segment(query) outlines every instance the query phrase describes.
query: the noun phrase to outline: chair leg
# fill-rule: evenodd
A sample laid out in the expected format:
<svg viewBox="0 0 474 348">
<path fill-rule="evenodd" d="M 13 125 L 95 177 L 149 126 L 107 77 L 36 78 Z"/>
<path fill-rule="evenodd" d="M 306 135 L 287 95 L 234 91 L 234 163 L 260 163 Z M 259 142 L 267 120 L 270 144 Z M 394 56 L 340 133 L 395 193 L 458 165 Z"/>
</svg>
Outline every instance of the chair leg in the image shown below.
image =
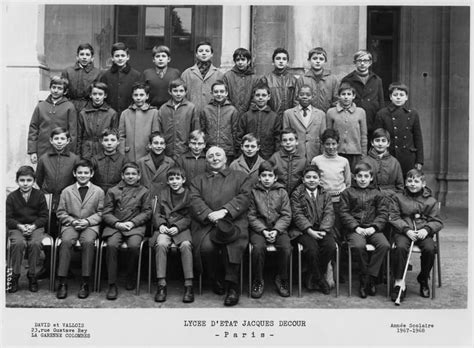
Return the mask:
<svg viewBox="0 0 474 348">
<path fill-rule="evenodd" d="M 437 262 L 438 280 L 438 287 L 441 287 L 442 285 L 441 268 L 441 263 L 440 259 L 441 259 L 439 246 L 439 242 L 437 240 L 438 246 L 437 244 L 436 254 Z"/>
<path fill-rule="evenodd" d="M 50 270 L 49 289 L 50 291 L 54 291 L 54 280 L 55 268 L 53 268 L 53 259 L 56 252 L 54 245 L 55 242 L 53 237 L 50 236 L 49 239 L 50 238 Z"/>
<path fill-rule="evenodd" d="M 199 281 L 198 279 L 199 285 L 199 295 L 202 295 L 202 273 L 200 273 L 199 276 Z"/>
<path fill-rule="evenodd" d="M 436 276 L 437 272 L 436 267 L 437 269 L 437 264 L 436 259 L 433 265 L 432 274 L 432 284 L 431 299 L 434 299 L 436 295 Z M 437 257 L 436 253 L 435 256 L 436 257 Z"/>
<path fill-rule="evenodd" d="M 58 257 L 57 253 L 59 252 L 59 248 L 61 241 L 62 240 L 58 237 L 55 242 L 51 247 L 51 256 L 50 260 L 52 260 L 52 262 L 50 272 L 50 285 L 52 286 L 52 290 L 54 293 L 55 289 L 56 272 L 57 266 L 57 261 Z"/>
<path fill-rule="evenodd" d="M 140 246 L 138 263 L 137 278 L 136 286 L 136 290 L 135 292 L 137 296 L 139 295 L 140 291 L 140 284 L 141 268 L 141 264 L 143 251 L 143 247 L 145 242 L 145 240 L 142 240 Z"/>
<path fill-rule="evenodd" d="M 153 249 L 150 243 L 149 246 L 149 250 L 148 267 L 148 293 L 151 293 L 151 281 L 152 275 L 151 277 L 152 271 L 152 257 Z"/>
<path fill-rule="evenodd" d="M 99 250 L 99 257 L 98 266 L 97 283 L 97 287 L 96 292 L 100 292 L 101 290 L 101 277 L 102 263 L 103 255 L 104 243 L 106 242 L 102 242 L 100 245 Z"/>
<path fill-rule="evenodd" d="M 340 253 L 339 248 L 336 242 L 336 297 L 340 296 L 339 295 L 339 271 Z"/>
<path fill-rule="evenodd" d="M 387 289 L 387 298 L 390 298 L 391 281 L 390 278 L 390 249 L 387 253 L 386 263 L 387 263 L 386 275 Z"/>
<path fill-rule="evenodd" d="M 298 258 L 298 297 L 301 297 L 302 289 L 302 272 L 301 257 L 302 247 L 298 242 L 297 246 L 298 250 L 297 254 Z"/>
<path fill-rule="evenodd" d="M 290 296 L 293 296 L 293 260 L 292 262 L 293 256 L 293 248 L 291 248 L 289 263 L 289 276 Z"/>
<path fill-rule="evenodd" d="M 240 292 L 241 296 L 243 292 L 243 278 L 244 260 L 244 256 L 242 253 L 240 268 Z"/>
<path fill-rule="evenodd" d="M 250 242 L 248 247 L 249 257 L 249 268 L 248 287 L 248 296 L 250 299 L 251 295 L 252 275 L 252 250 L 253 248 L 251 243 Z"/>
<path fill-rule="evenodd" d="M 351 297 L 352 287 L 352 266 L 351 253 L 351 249 L 348 245 L 348 271 L 349 293 L 349 297 Z"/>
<path fill-rule="evenodd" d="M 98 256 L 100 243 L 98 238 L 97 240 L 96 238 L 94 247 L 95 249 L 95 260 L 94 271 L 93 290 L 95 292 L 97 287 L 97 283 L 98 263 Z"/>
</svg>

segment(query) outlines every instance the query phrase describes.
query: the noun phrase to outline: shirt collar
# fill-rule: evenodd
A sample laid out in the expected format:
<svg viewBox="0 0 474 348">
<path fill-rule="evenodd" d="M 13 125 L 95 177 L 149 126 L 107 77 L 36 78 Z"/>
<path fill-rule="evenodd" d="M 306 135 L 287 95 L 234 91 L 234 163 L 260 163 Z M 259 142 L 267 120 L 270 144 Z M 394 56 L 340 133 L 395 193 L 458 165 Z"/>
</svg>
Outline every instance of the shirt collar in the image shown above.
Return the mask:
<svg viewBox="0 0 474 348">
<path fill-rule="evenodd" d="M 86 185 L 83 186 L 79 185 L 80 184 L 76 182 L 76 188 L 78 189 L 82 187 L 85 187 L 90 188 L 91 182 L 90 184 L 90 180 Z"/>
</svg>

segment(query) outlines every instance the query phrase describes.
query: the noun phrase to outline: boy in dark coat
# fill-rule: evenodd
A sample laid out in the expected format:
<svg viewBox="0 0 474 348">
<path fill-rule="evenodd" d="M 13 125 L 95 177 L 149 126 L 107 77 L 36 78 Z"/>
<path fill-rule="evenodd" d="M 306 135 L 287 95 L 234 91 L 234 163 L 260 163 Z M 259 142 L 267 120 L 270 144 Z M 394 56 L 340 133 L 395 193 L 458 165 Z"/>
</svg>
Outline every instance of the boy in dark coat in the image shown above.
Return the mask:
<svg viewBox="0 0 474 348">
<path fill-rule="evenodd" d="M 275 285 L 280 296 L 285 297 L 290 297 L 288 275 L 288 269 L 289 259 L 291 255 L 291 245 L 287 230 L 291 222 L 291 210 L 289 197 L 283 185 L 276 182 L 275 167 L 268 162 L 264 162 L 259 166 L 258 175 L 259 181 L 251 191 L 250 200 L 250 205 L 248 215 L 250 234 L 250 242 L 252 245 L 252 266 L 255 275 L 252 284 L 251 296 L 254 298 L 261 298 L 264 288 L 264 279 L 263 274 L 265 259 L 267 245 L 274 245 L 277 250 L 278 267 L 277 274 L 275 278 Z"/>
<path fill-rule="evenodd" d="M 319 289 L 322 293 L 326 295 L 330 293 L 330 287 L 324 276 L 329 262 L 334 258 L 336 251 L 336 242 L 334 237 L 333 228 L 335 216 L 333 207 L 330 195 L 324 191 L 320 185 L 320 181 L 321 171 L 316 165 L 308 165 L 303 172 L 303 184 L 299 185 L 294 191 L 291 196 L 291 208 L 293 215 L 293 228 L 290 229 L 290 237 L 295 248 L 299 242 L 303 247 L 302 255 L 307 266 L 305 284 L 308 290 L 314 290 Z"/>
<path fill-rule="evenodd" d="M 413 241 L 421 249 L 421 271 L 417 277 L 420 287 L 420 296 L 427 298 L 430 297 L 430 289 L 428 285 L 428 281 L 429 275 L 434 263 L 435 253 L 435 244 L 433 238 L 434 234 L 443 228 L 443 224 L 439 217 L 438 201 L 431 195 L 431 190 L 426 187 L 426 181 L 423 172 L 417 169 L 412 169 L 407 174 L 404 192 L 396 194 L 394 198 L 395 202 L 394 215 L 390 222 L 395 229 L 394 239 L 395 247 L 392 251 L 392 264 L 395 281 L 391 296 L 392 301 L 396 300 L 400 290 L 402 290 L 402 294 L 401 298 L 403 299 L 406 291 L 406 284 L 402 281 L 404 269 L 406 263 L 411 242 Z"/>
<path fill-rule="evenodd" d="M 184 169 L 187 180 L 185 183 L 185 186 L 189 186 L 192 179 L 200 174 L 203 174 L 206 170 L 207 163 L 206 162 L 205 152 L 204 150 L 206 147 L 206 138 L 204 132 L 200 130 L 195 130 L 190 133 L 188 145 L 189 149 L 190 150 L 178 157 L 175 164 Z"/>
<path fill-rule="evenodd" d="M 157 202 L 153 217 L 153 223 L 154 233 L 149 242 L 150 246 L 154 247 L 155 251 L 158 285 L 155 297 L 155 302 L 162 302 L 166 301 L 167 291 L 166 279 L 167 259 L 168 250 L 173 243 L 179 248 L 184 276 L 184 288 L 183 303 L 190 303 L 194 301 L 193 282 L 193 259 L 190 227 L 191 221 L 189 209 L 190 198 L 189 189 L 183 186 L 186 179 L 183 168 L 173 166 L 167 172 L 167 186 L 163 185 L 157 196 Z"/>
<path fill-rule="evenodd" d="M 21 166 L 16 173 L 16 181 L 19 188 L 8 195 L 6 201 L 6 224 L 8 231 L 8 238 L 10 241 L 10 246 L 12 274 L 12 279 L 8 293 L 15 293 L 18 289 L 18 280 L 20 276 L 22 259 L 26 247 L 28 254 L 28 270 L 29 290 L 32 292 L 38 292 L 37 271 L 37 265 L 42 247 L 41 243 L 45 236 L 44 226 L 48 223 L 48 207 L 43 193 L 39 190 L 33 188 L 36 176 L 32 167 L 28 166 Z"/>
<path fill-rule="evenodd" d="M 137 164 L 133 162 L 128 162 L 123 167 L 121 171 L 122 175 L 122 180 L 119 184 L 108 190 L 105 199 L 103 214 L 103 220 L 106 226 L 103 231 L 102 238 L 107 241 L 107 250 L 106 250 L 109 287 L 107 293 L 107 300 L 116 300 L 118 292 L 116 284 L 118 263 L 117 254 L 121 245 L 124 241 L 128 244 L 127 271 L 127 279 L 126 290 L 133 290 L 136 285 L 136 272 L 139 253 L 141 243 L 145 234 L 146 224 L 152 216 L 152 210 L 149 190 L 140 184 L 140 170 Z"/>
<path fill-rule="evenodd" d="M 339 208 L 339 215 L 348 243 L 355 254 L 355 258 L 360 266 L 360 285 L 359 289 L 361 298 L 365 298 L 369 295 L 374 296 L 376 293 L 376 280 L 382 264 L 387 252 L 389 251 L 390 245 L 383 232 L 388 219 L 388 210 L 387 203 L 382 193 L 371 185 L 373 178 L 373 169 L 366 163 L 358 163 L 354 169 L 355 184 L 343 191 L 340 197 Z M 370 262 L 366 248 L 367 243 L 372 244 L 375 248 L 371 255 Z"/>
</svg>

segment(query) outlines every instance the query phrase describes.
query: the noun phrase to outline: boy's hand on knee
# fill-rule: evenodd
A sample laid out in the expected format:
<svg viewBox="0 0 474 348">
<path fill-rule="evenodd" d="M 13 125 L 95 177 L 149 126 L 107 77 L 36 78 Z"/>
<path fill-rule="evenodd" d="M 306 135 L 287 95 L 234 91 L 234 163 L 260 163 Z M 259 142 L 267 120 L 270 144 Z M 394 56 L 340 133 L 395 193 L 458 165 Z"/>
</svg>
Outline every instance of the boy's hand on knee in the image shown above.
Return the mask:
<svg viewBox="0 0 474 348">
<path fill-rule="evenodd" d="M 30 160 L 32 164 L 36 164 L 38 159 L 37 156 L 37 154 L 36 153 L 32 153 L 31 155 L 30 153 Z"/>
<path fill-rule="evenodd" d="M 368 227 L 370 228 L 366 228 L 365 231 L 367 236 L 369 236 L 375 233 L 376 231 L 374 227 Z"/>
<path fill-rule="evenodd" d="M 178 228 L 176 227 L 170 227 L 172 228 L 168 229 L 168 234 L 171 236 L 173 236 L 177 234 L 178 232 Z"/>
<path fill-rule="evenodd" d="M 160 233 L 163 234 L 167 234 L 168 232 L 168 228 L 164 225 L 160 225 L 159 230 Z"/>
<path fill-rule="evenodd" d="M 21 231 L 23 233 L 27 232 L 27 225 L 21 224 L 17 224 L 17 229 Z"/>
<path fill-rule="evenodd" d="M 133 226 L 135 226 L 133 222 L 129 221 L 125 222 L 123 224 L 126 230 L 129 231 L 135 227 Z"/>
<path fill-rule="evenodd" d="M 364 236 L 368 235 L 366 233 L 366 229 L 365 229 L 361 227 L 357 227 L 355 230 L 356 233 L 360 235 Z"/>
</svg>

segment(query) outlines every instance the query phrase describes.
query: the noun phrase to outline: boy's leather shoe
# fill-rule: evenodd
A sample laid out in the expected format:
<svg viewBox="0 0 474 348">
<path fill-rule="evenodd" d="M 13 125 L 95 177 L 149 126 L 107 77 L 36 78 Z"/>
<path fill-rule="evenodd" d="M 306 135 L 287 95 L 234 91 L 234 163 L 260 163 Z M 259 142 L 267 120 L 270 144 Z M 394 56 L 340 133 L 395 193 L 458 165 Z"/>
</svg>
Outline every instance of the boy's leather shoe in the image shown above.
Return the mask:
<svg viewBox="0 0 474 348">
<path fill-rule="evenodd" d="M 422 279 L 418 274 L 417 281 L 419 282 L 420 286 L 420 296 L 424 298 L 429 298 L 430 296 L 430 290 L 427 279 Z"/>
<path fill-rule="evenodd" d="M 359 293 L 361 298 L 365 298 L 367 297 L 367 293 L 366 289 L 368 284 L 367 280 L 367 276 L 365 275 L 361 275 L 360 278 L 360 282 Z"/>
<path fill-rule="evenodd" d="M 371 296 L 375 296 L 376 294 L 376 284 L 377 278 L 372 276 L 370 276 L 369 279 L 366 289 L 366 293 Z"/>
<path fill-rule="evenodd" d="M 284 279 L 281 279 L 280 276 L 277 275 L 275 278 L 275 283 L 277 290 L 277 291 L 281 297 L 290 297 L 289 284 L 288 280 Z"/>
<path fill-rule="evenodd" d="M 251 297 L 254 298 L 259 298 L 263 295 L 264 289 L 264 281 L 262 280 L 254 280 L 252 284 L 251 293 Z"/>
<path fill-rule="evenodd" d="M 50 273 L 49 269 L 50 269 L 48 265 L 48 267 L 44 265 L 43 265 L 42 269 L 38 272 L 37 277 L 37 279 L 45 279 L 50 277 Z"/>
<path fill-rule="evenodd" d="M 157 289 L 157 291 L 154 298 L 155 302 L 164 302 L 166 301 L 167 293 L 167 287 L 164 285 L 159 285 Z"/>
<path fill-rule="evenodd" d="M 88 283 L 84 283 L 86 282 L 82 283 L 80 289 L 78 293 L 78 298 L 83 299 L 87 298 L 89 296 L 90 290 L 89 292 L 89 287 Z"/>
<path fill-rule="evenodd" d="M 399 292 L 401 288 L 400 286 L 395 286 L 392 288 L 391 295 L 391 299 L 394 303 L 398 297 Z M 400 297 L 400 301 L 403 301 L 404 298 L 406 293 L 407 288 L 405 286 L 405 288 L 402 292 Z"/>
<path fill-rule="evenodd" d="M 126 290 L 134 290 L 136 287 L 136 279 L 133 277 L 128 277 L 126 283 Z"/>
<path fill-rule="evenodd" d="M 9 293 L 14 293 L 18 291 L 19 287 L 18 283 L 19 279 L 19 275 L 15 275 L 15 273 L 12 277 L 10 285 L 10 288 L 8 290 Z"/>
<path fill-rule="evenodd" d="M 310 274 L 306 277 L 305 282 L 305 286 L 308 290 L 313 291 L 318 289 L 317 284 L 313 279 L 313 278 L 312 274 Z"/>
<path fill-rule="evenodd" d="M 109 300 L 116 300 L 118 296 L 118 290 L 116 285 L 115 284 L 111 284 L 108 289 L 106 297 Z"/>
<path fill-rule="evenodd" d="M 320 290 L 323 294 L 328 295 L 330 292 L 330 287 L 328 283 L 325 278 L 321 278 L 318 282 L 318 285 Z"/>
<path fill-rule="evenodd" d="M 37 278 L 35 277 L 28 277 L 29 283 L 29 291 L 32 292 L 38 292 L 38 285 Z"/>
<path fill-rule="evenodd" d="M 224 295 L 225 293 L 225 289 L 223 284 L 222 281 L 218 280 L 214 280 L 212 287 L 213 292 L 218 295 Z"/>
<path fill-rule="evenodd" d="M 227 306 L 232 306 L 236 305 L 239 301 L 239 295 L 237 290 L 232 287 L 229 287 L 227 294 L 224 301 L 224 305 Z"/>
<path fill-rule="evenodd" d="M 193 286 L 185 286 L 184 288 L 183 303 L 190 303 L 194 302 L 194 295 Z"/>
<path fill-rule="evenodd" d="M 59 299 L 65 299 L 67 296 L 67 284 L 59 284 L 58 287 L 56 297 Z"/>
</svg>

